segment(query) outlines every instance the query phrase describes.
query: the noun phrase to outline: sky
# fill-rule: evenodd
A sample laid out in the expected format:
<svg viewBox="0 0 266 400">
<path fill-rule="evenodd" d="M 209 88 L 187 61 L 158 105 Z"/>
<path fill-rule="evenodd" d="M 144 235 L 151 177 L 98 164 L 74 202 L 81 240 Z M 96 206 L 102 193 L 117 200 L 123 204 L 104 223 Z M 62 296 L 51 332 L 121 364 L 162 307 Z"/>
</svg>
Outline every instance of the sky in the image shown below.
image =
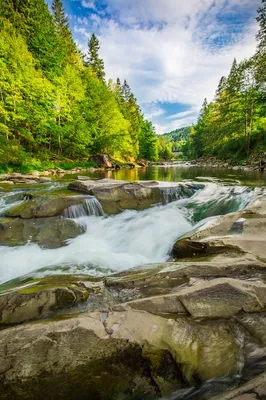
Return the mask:
<svg viewBox="0 0 266 400">
<path fill-rule="evenodd" d="M 256 16 L 261 0 L 63 0 L 64 7 L 69 19 L 73 37 L 83 52 L 87 52 L 87 42 L 93 32 L 97 35 L 100 41 L 100 55 L 104 60 L 107 79 L 127 79 L 146 117 L 153 122 L 158 134 L 167 132 L 195 123 L 204 98 L 212 100 L 221 76 L 228 75 L 234 57 L 240 61 L 254 54 L 256 46 L 256 33 L 258 28 Z"/>
</svg>

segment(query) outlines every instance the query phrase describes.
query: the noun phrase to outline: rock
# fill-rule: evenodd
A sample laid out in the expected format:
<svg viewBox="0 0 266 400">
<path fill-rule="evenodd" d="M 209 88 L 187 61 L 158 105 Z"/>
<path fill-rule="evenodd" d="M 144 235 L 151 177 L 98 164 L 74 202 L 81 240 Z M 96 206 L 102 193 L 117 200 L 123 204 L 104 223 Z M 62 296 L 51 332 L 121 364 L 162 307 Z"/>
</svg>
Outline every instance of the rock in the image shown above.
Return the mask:
<svg viewBox="0 0 266 400">
<path fill-rule="evenodd" d="M 57 196 L 49 195 L 45 195 L 43 196 L 37 196 L 25 201 L 17 206 L 12 207 L 4 212 L 5 217 L 17 217 L 25 219 L 38 218 L 44 218 L 57 216 L 62 215 L 64 210 L 72 206 L 86 203 L 87 196 L 65 196 L 61 195 Z"/>
<path fill-rule="evenodd" d="M 74 238 L 83 233 L 83 229 L 75 221 L 61 218 L 46 218 L 24 219 L 17 218 L 13 219 L 9 218 L 0 219 L 0 245 L 11 246 L 16 246 L 25 244 L 28 242 L 34 242 L 46 248 L 55 248 L 62 247 L 68 239 Z"/>
<path fill-rule="evenodd" d="M 266 285 L 246 283 L 233 279 L 221 278 L 208 282 L 199 284 L 179 292 L 178 298 L 182 303 L 187 311 L 195 318 L 229 318 L 238 314 L 242 311 L 248 313 L 261 312 L 266 311 L 266 303 L 264 300 L 266 293 Z"/>
<path fill-rule="evenodd" d="M 38 171 L 33 171 L 32 170 L 31 175 L 35 177 L 39 177 L 40 176 L 40 172 Z"/>
<path fill-rule="evenodd" d="M 0 365 L 1 387 L 6 396 L 0 398 L 32 398 L 44 399 L 49 390 L 49 399 L 62 398 L 74 399 L 83 398 L 83 393 L 90 393 L 90 399 L 116 399 L 120 397 L 130 399 L 151 399 L 162 394 L 170 394 L 169 392 L 184 385 L 183 376 L 192 383 L 195 375 L 203 380 L 236 372 L 238 355 L 241 350 L 240 344 L 237 340 L 237 331 L 232 324 L 225 322 L 209 321 L 204 324 L 184 319 L 170 320 L 144 312 L 131 310 L 124 312 L 111 312 L 103 320 L 100 313 L 84 313 L 71 319 L 30 324 L 5 330 L 0 332 L 0 356 L 4 356 Z M 170 371 L 176 371 L 175 375 Z M 167 369 L 163 368 L 166 363 Z"/>
<path fill-rule="evenodd" d="M 141 167 L 147 167 L 149 165 L 148 161 L 144 160 L 139 160 L 138 162 L 137 160 L 137 165 Z"/>
<path fill-rule="evenodd" d="M 216 396 L 211 398 L 210 400 L 256 400 L 260 399 L 262 400 L 266 398 L 266 373 L 264 373 L 259 376 L 253 379 L 249 382 L 245 384 L 244 384 L 238 388 L 233 390 L 228 393 L 224 393 L 221 395 Z"/>
<path fill-rule="evenodd" d="M 266 238 L 266 203 L 265 198 L 260 198 L 253 202 L 244 210 L 218 217 L 209 221 L 202 226 L 180 238 L 173 247 L 173 255 L 178 258 L 203 256 L 217 254 L 232 254 L 239 255 L 247 253 L 251 254 L 257 257 L 266 258 L 266 248 L 264 245 Z"/>
<path fill-rule="evenodd" d="M 3 180 L 2 182 L 1 180 L 1 184 L 12 185 L 14 185 L 14 182 L 12 181 L 7 181 Z"/>
<path fill-rule="evenodd" d="M 169 187 L 165 186 L 161 188 L 159 182 L 153 181 L 141 181 L 138 183 L 130 183 L 126 181 L 122 181 L 111 179 L 103 179 L 101 180 L 78 180 L 71 183 L 68 187 L 71 190 L 80 191 L 95 196 L 101 204 L 106 214 L 115 214 L 127 209 L 132 209 L 141 210 L 163 202 L 176 200 L 179 198 L 183 198 L 192 196 L 196 190 L 205 186 L 199 183 L 187 183 L 185 184 L 169 183 Z"/>
<path fill-rule="evenodd" d="M 103 168 L 112 168 L 113 166 L 112 162 L 111 162 L 109 157 L 108 154 L 105 154 L 101 155 L 97 155 L 90 157 L 90 161 L 91 161 L 98 165 L 98 167 Z"/>
<path fill-rule="evenodd" d="M 145 297 L 167 294 L 174 292 L 178 292 L 184 288 L 193 285 L 197 282 L 211 280 L 215 278 L 226 277 L 241 279 L 255 278 L 253 276 L 266 277 L 266 263 L 250 255 L 245 255 L 237 258 L 228 256 L 219 255 L 205 260 L 192 258 L 182 262 L 172 262 L 161 264 L 146 265 L 145 267 L 134 269 L 125 273 L 115 274 L 106 278 L 105 283 L 106 286 L 113 296 L 117 297 L 119 302 L 125 302 Z"/>
<path fill-rule="evenodd" d="M 50 179 L 49 178 L 45 178 L 32 175 L 26 175 L 18 173 L 11 173 L 9 174 L 5 174 L 0 176 L 0 181 L 7 181 L 12 182 L 16 184 L 29 184 L 42 183 L 46 183 L 50 181 Z"/>
<path fill-rule="evenodd" d="M 89 293 L 90 292 L 79 283 L 70 283 L 64 287 L 64 283 L 61 288 L 59 285 L 60 279 L 59 279 L 55 288 L 51 287 L 51 282 L 49 285 L 49 280 L 46 282 L 43 278 L 41 284 L 37 282 L 34 286 L 30 286 L 22 287 L 19 291 L 15 291 L 0 294 L 0 325 L 7 325 L 16 324 L 49 316 L 56 311 L 72 307 L 88 299 Z"/>
<path fill-rule="evenodd" d="M 215 273 L 236 275 L 253 276 L 255 267 L 263 272 L 265 264 L 254 259 L 243 258 L 216 262 L 173 263 L 152 266 L 118 274 L 102 281 L 98 278 L 81 282 L 81 278 L 67 277 L 52 277 L 39 280 L 22 282 L 19 287 L 12 287 L 12 281 L 0 297 L 0 311 L 3 324 L 14 324 L 46 317 L 43 321 L 0 330 L 0 359 L 1 399 L 45 399 L 49 391 L 49 399 L 67 398 L 72 399 L 86 398 L 86 393 L 90 393 L 90 399 L 116 400 L 120 398 L 133 399 L 153 399 L 162 396 L 168 396 L 177 389 L 203 381 L 239 373 L 240 361 L 249 359 L 248 344 L 265 337 L 264 328 L 266 324 L 265 309 L 266 285 L 232 278 L 213 279 Z M 120 292 L 124 290 L 135 290 L 135 299 L 121 303 L 124 299 Z M 168 294 L 153 295 L 153 291 L 160 291 L 159 284 L 168 288 Z M 69 308 L 73 308 L 67 313 L 53 315 L 57 309 Z M 86 307 L 81 309 L 74 307 L 86 300 Z M 211 281 L 190 281 L 197 276 Z M 63 300 L 58 302 L 59 294 Z"/>
</svg>

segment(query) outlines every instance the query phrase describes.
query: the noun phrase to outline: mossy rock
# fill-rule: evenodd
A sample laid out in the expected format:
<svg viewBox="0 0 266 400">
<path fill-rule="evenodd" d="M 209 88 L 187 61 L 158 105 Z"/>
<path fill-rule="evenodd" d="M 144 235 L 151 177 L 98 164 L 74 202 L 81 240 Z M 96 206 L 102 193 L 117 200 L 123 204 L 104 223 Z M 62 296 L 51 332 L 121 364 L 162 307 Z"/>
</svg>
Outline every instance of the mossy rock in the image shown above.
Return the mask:
<svg viewBox="0 0 266 400">
<path fill-rule="evenodd" d="M 84 229 L 73 220 L 56 217 L 52 217 L 50 218 L 36 218 L 32 219 L 10 218 L 6 218 L 0 219 L 0 245 L 11 246 L 16 246 L 25 244 L 29 242 L 34 242 L 45 248 L 58 248 L 64 246 L 68 239 L 72 239 L 85 232 Z"/>
<path fill-rule="evenodd" d="M 90 293 L 88 289 L 78 282 L 69 282 L 67 285 L 66 282 L 59 282 L 52 284 L 44 280 L 42 281 L 37 281 L 11 290 L 2 292 L 0 295 L 0 325 L 9 325 L 16 324 L 45 317 L 50 316 L 56 311 L 71 308 L 87 300 Z"/>
</svg>

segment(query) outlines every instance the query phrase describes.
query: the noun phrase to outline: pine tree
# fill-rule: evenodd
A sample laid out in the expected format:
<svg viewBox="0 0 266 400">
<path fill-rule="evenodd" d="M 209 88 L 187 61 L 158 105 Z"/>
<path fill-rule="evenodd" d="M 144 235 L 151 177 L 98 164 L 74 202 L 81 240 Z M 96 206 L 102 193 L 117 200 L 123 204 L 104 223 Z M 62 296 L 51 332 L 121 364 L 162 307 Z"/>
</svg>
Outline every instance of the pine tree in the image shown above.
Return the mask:
<svg viewBox="0 0 266 400">
<path fill-rule="evenodd" d="M 88 64 L 92 69 L 92 71 L 96 74 L 97 78 L 103 81 L 104 81 L 105 75 L 104 67 L 104 63 L 102 59 L 100 59 L 99 54 L 100 46 L 99 41 L 95 34 L 92 34 L 88 44 L 89 45 Z"/>
<path fill-rule="evenodd" d="M 65 14 L 62 2 L 61 0 L 53 0 L 52 7 L 53 16 L 54 22 L 56 29 L 57 34 L 60 41 L 60 47 L 62 51 L 63 49 L 64 55 L 65 56 L 69 55 L 72 53 L 76 51 L 76 47 L 73 41 L 72 36 L 69 25 L 68 19 Z"/>
<path fill-rule="evenodd" d="M 129 101 L 131 94 L 132 94 L 131 89 L 127 81 L 128 80 L 124 80 L 124 82 L 122 88 L 122 96 L 123 100 L 127 102 L 128 101 Z"/>
<path fill-rule="evenodd" d="M 218 89 L 217 87 L 215 98 L 218 99 L 219 99 L 219 98 L 226 88 L 227 80 L 227 79 L 224 75 L 220 80 L 218 85 Z"/>
<path fill-rule="evenodd" d="M 257 39 L 259 42 L 258 48 L 264 52 L 266 52 L 266 0 L 262 0 L 262 5 L 258 10 L 258 14 L 257 21 L 258 21 L 260 25 L 260 29 L 257 35 Z"/>
<path fill-rule="evenodd" d="M 257 21 L 259 22 L 260 28 L 258 33 L 257 36 L 258 43 L 257 52 L 255 56 L 256 70 L 256 78 L 257 82 L 261 84 L 262 88 L 262 89 L 265 93 L 266 70 L 266 0 L 262 0 L 262 5 L 258 10 L 258 14 Z"/>
</svg>

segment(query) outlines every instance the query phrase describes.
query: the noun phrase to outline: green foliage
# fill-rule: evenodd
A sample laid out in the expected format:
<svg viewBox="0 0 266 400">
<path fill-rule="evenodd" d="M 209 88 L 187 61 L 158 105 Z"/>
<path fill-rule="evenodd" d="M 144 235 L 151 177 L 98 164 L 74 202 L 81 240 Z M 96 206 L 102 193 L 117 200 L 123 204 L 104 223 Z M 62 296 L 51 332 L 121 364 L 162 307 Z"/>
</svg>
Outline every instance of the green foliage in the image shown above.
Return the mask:
<svg viewBox="0 0 266 400">
<path fill-rule="evenodd" d="M 88 65 L 90 66 L 92 70 L 95 74 L 98 79 L 103 80 L 104 80 L 105 75 L 104 68 L 104 63 L 102 59 L 100 59 L 99 54 L 100 44 L 99 46 L 99 41 L 95 34 L 92 34 L 88 44 L 89 46 L 88 61 Z"/>
<path fill-rule="evenodd" d="M 172 151 L 175 152 L 182 152 L 185 150 L 187 142 L 189 138 L 190 134 L 190 127 L 184 127 L 175 130 L 169 133 L 164 133 L 163 137 L 171 141 L 172 141 Z"/>
<path fill-rule="evenodd" d="M 171 161 L 173 157 L 172 148 L 173 144 L 172 141 L 167 138 L 166 138 L 163 136 L 159 136 L 157 137 L 158 143 L 158 150 L 159 160 L 170 161 Z"/>
<path fill-rule="evenodd" d="M 21 171 L 28 172 L 34 169 L 43 169 L 48 163 L 52 169 L 54 163 L 49 164 L 49 158 L 70 159 L 74 160 L 89 159 L 90 155 L 106 152 L 112 157 L 127 160 L 144 156 L 150 159 L 158 159 L 157 142 L 152 125 L 146 121 L 127 82 L 122 87 L 119 78 L 116 83 L 106 84 L 104 80 L 105 74 L 103 61 L 99 57 L 100 46 L 97 37 L 93 34 L 89 42 L 88 62 L 84 62 L 84 56 L 76 49 L 61 0 L 53 0 L 51 15 L 44 0 L 0 0 L 0 157 L 0 168 L 20 168 Z M 66 167 L 76 164 L 67 162 Z M 85 165 L 92 166 L 85 161 Z"/>
<path fill-rule="evenodd" d="M 265 152 L 266 148 L 266 30 L 266 0 L 262 0 L 262 5 L 258 11 L 259 15 L 257 19 L 260 24 L 260 29 L 257 37 L 259 42 L 257 51 L 254 57 L 249 60 L 245 60 L 239 63 L 234 59 L 228 78 L 222 77 L 217 88 L 215 99 L 209 104 L 205 100 L 196 125 L 193 128 L 187 146 L 188 153 L 191 158 L 195 158 L 203 156 L 215 156 L 232 161 L 242 160 L 248 157 L 254 152 Z"/>
</svg>

